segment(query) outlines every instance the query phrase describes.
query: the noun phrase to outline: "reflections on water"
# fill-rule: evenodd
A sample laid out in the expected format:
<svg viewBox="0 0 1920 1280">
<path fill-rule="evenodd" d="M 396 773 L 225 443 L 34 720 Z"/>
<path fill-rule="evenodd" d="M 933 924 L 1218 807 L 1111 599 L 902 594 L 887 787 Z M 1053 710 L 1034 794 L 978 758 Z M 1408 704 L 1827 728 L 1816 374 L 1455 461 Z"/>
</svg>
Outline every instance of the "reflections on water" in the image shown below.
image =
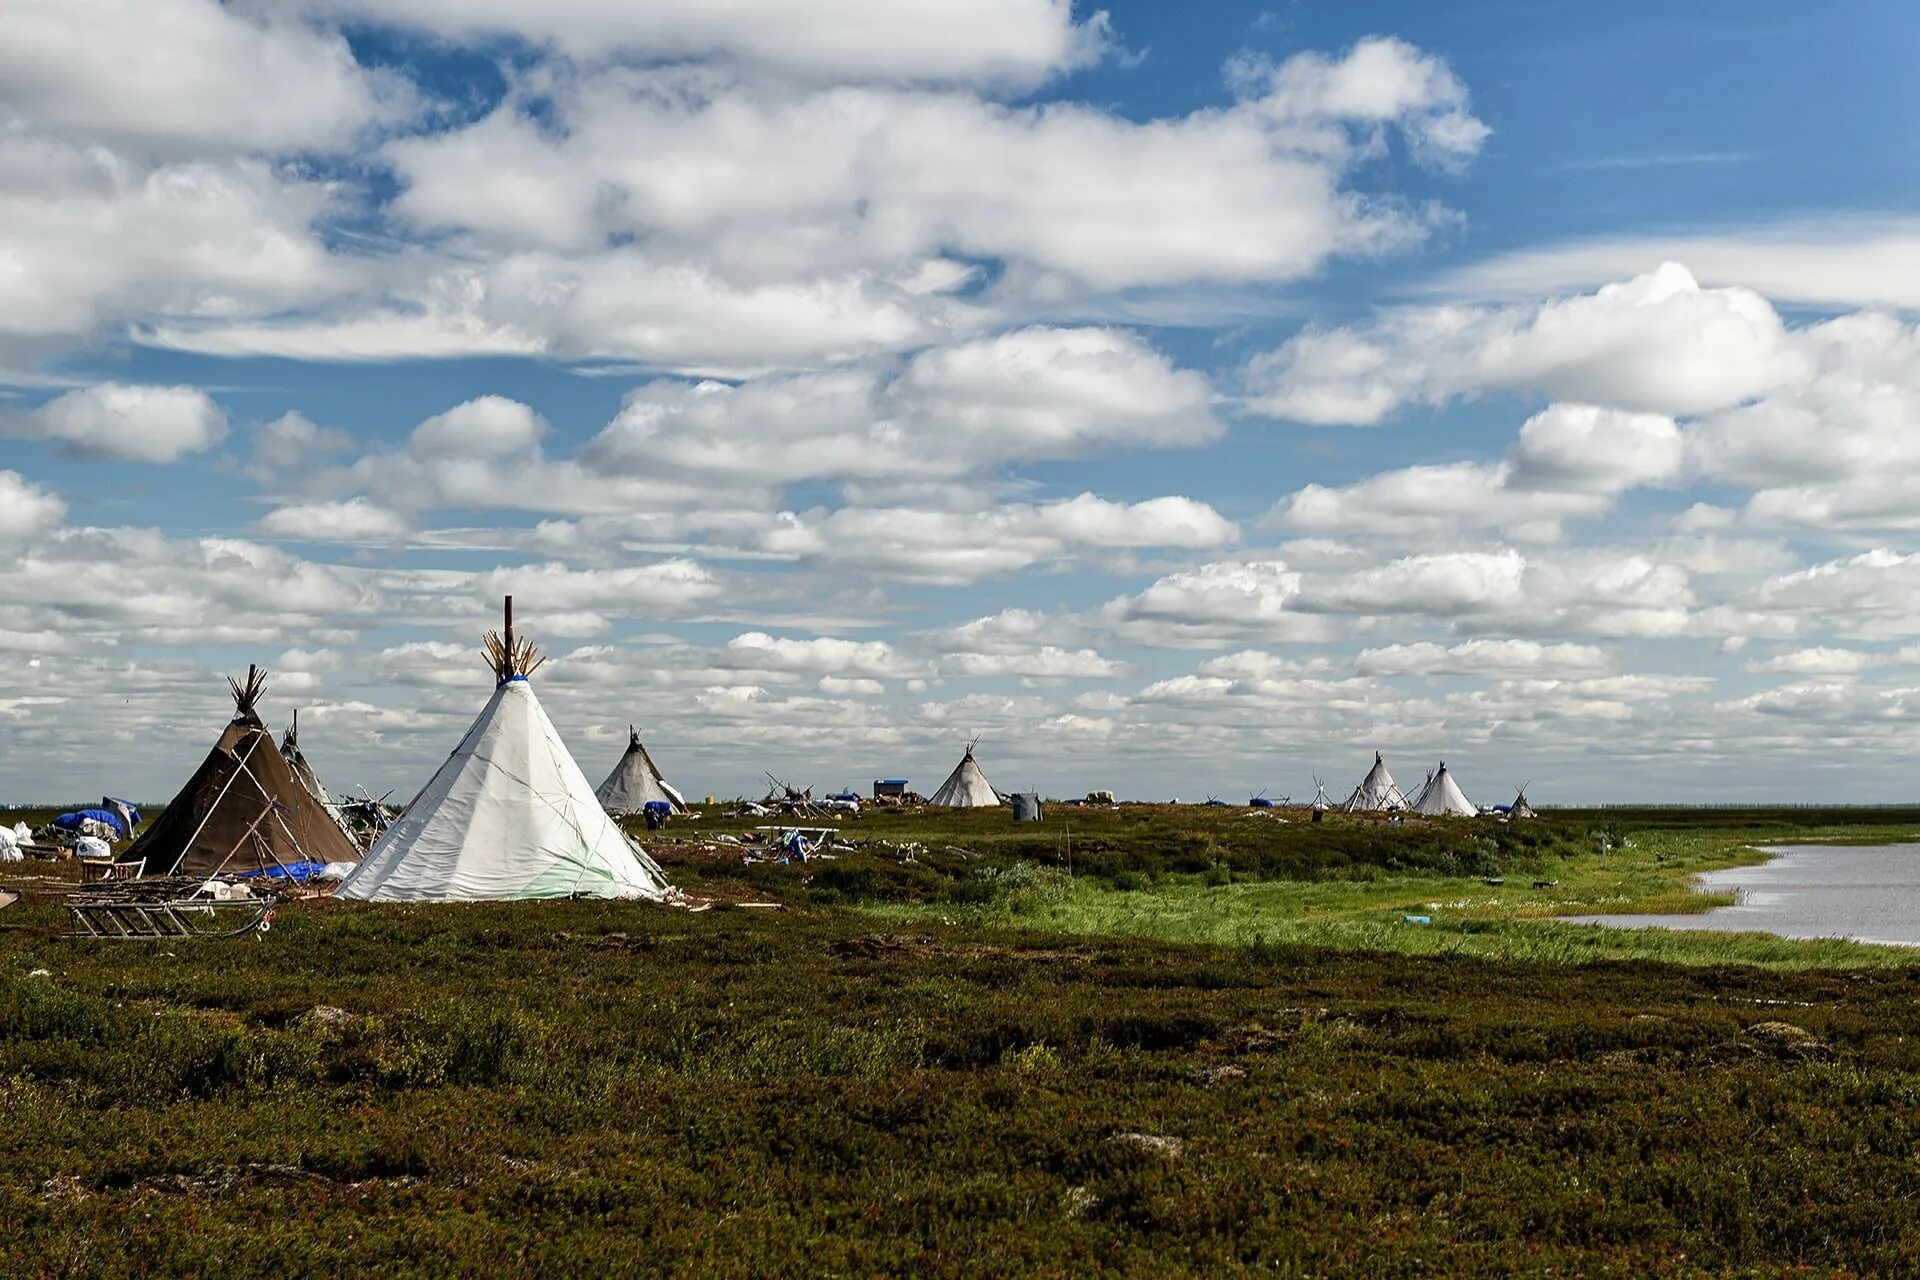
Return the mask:
<svg viewBox="0 0 1920 1280">
<path fill-rule="evenodd" d="M 1697 881 L 1705 892 L 1738 892 L 1737 904 L 1691 915 L 1603 915 L 1568 917 L 1569 921 L 1625 927 L 1764 932 L 1797 939 L 1840 938 L 1863 942 L 1920 946 L 1920 845 L 1906 844 L 1872 847 L 1797 846 L 1774 850 L 1777 856 L 1762 865 L 1705 873 Z"/>
</svg>

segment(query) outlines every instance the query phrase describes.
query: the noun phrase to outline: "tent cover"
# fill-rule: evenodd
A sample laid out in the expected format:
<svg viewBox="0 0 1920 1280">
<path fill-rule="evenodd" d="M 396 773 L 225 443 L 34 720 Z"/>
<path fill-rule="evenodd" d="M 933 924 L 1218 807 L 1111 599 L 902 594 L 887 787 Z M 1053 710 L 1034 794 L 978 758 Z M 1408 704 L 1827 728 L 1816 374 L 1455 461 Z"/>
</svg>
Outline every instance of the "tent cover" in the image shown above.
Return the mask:
<svg viewBox="0 0 1920 1280">
<path fill-rule="evenodd" d="M 305 861 L 357 861 L 360 852 L 323 807 L 296 777 L 254 709 L 267 673 L 250 668 L 246 682 L 231 681 L 237 712 L 201 765 L 156 819 L 117 858 L 125 863 L 145 859 L 145 875 L 241 873 Z"/>
<path fill-rule="evenodd" d="M 621 759 L 595 793 L 600 805 L 613 815 L 639 814 L 649 802 L 666 803 L 675 814 L 686 812 L 686 806 L 677 792 L 668 787 L 637 734 L 637 729 L 630 725 L 630 742 Z"/>
<path fill-rule="evenodd" d="M 1476 816 L 1478 811 L 1460 789 L 1443 761 L 1413 805 L 1414 811 L 1425 816 Z"/>
<path fill-rule="evenodd" d="M 930 805 L 952 807 L 983 807 L 996 806 L 1002 803 L 1001 797 L 989 783 L 976 761 L 970 743 L 960 763 L 928 801 Z"/>
<path fill-rule="evenodd" d="M 524 674 L 505 677 L 456 749 L 336 892 L 340 898 L 376 901 L 506 900 L 575 897 L 667 899 L 675 895 L 658 866 L 627 837 L 603 808 L 541 706 Z"/>
<path fill-rule="evenodd" d="M 1532 818 L 1538 815 L 1527 799 L 1523 788 L 1507 811 L 1511 818 Z"/>
<path fill-rule="evenodd" d="M 1395 782 L 1387 768 L 1380 753 L 1376 752 L 1374 764 L 1365 777 L 1350 796 L 1343 808 L 1352 811 L 1388 811 L 1403 810 L 1409 807 L 1408 801 Z"/>
</svg>

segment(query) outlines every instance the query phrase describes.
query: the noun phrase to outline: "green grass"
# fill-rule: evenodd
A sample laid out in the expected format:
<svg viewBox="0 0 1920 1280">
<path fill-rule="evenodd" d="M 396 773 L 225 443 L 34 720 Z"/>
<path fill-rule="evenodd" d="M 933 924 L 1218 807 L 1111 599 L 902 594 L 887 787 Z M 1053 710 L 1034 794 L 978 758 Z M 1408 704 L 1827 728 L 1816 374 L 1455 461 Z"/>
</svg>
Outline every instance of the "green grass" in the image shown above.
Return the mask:
<svg viewBox="0 0 1920 1280">
<path fill-rule="evenodd" d="M 559 903 L 466 908 L 289 907 L 266 941 L 154 948 L 63 942 L 45 908 L 0 935 L 1 1267 L 9 1275 L 979 1274 L 1626 1275 L 1787 1274 L 1797 1267 L 1899 1275 L 1920 1264 L 1914 1164 L 1920 1153 L 1920 974 L 1797 974 L 1624 963 L 1563 967 L 1276 947 L 1197 947 L 928 925 L 903 935 L 845 911 L 679 913 L 636 905 Z M 319 1004 L 352 1014 L 332 1025 L 308 1012 Z"/>
<path fill-rule="evenodd" d="M 0 1268 L 10 1276 L 1294 1274 L 1299 1276 L 1920 1274 L 1920 972 L 1903 949 L 1566 927 L 1553 912 L 1675 904 L 1695 871 L 1752 856 L 1755 841 L 1910 837 L 1920 814 L 1561 814 L 1534 826 L 1271 822 L 1228 811 L 1160 808 L 1075 814 L 1074 877 L 1066 876 L 1058 812 L 1038 834 L 998 815 L 881 815 L 843 826 L 863 847 L 831 861 L 756 867 L 692 833 L 757 824 L 682 823 L 650 846 L 693 893 L 786 901 L 788 909 L 681 912 L 637 904 L 549 903 L 454 907 L 287 904 L 265 940 L 135 945 L 67 941 L 59 908 L 29 900 L 0 914 Z"/>
<path fill-rule="evenodd" d="M 1693 888 L 1698 872 L 1762 861 L 1761 844 L 1795 842 L 1881 842 L 1920 838 L 1920 813 L 1910 810 L 1657 810 L 1556 813 L 1536 822 L 1430 821 L 1397 825 L 1337 814 L 1318 824 L 1188 806 L 1130 806 L 1119 811 L 1058 809 L 1043 831 L 1014 827 L 1003 812 L 880 814 L 841 827 L 864 846 L 833 861 L 742 869 L 731 851 L 717 860 L 690 854 L 680 844 L 650 842 L 679 882 L 694 887 L 738 883 L 800 903 L 853 905 L 894 921 L 945 920 L 1058 932 L 1232 945 L 1266 942 L 1418 954 L 1459 954 L 1560 964 L 1629 957 L 1695 964 L 1747 963 L 1777 968 L 1906 966 L 1920 961 L 1920 949 L 1700 931 L 1632 930 L 1558 922 L 1563 915 L 1696 913 L 1732 900 Z M 909 838 L 924 846 L 908 864 L 896 847 Z M 1065 828 L 1071 823 L 1073 846 L 1069 864 Z"/>
</svg>

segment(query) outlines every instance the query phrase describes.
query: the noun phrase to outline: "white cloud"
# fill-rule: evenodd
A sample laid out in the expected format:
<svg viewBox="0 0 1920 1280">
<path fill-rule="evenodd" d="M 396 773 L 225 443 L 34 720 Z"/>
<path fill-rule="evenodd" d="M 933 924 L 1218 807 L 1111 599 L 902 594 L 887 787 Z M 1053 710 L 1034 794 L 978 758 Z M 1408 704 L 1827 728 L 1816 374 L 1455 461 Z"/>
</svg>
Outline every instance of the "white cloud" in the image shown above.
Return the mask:
<svg viewBox="0 0 1920 1280">
<path fill-rule="evenodd" d="M 290 411 L 254 429 L 252 454 L 246 470 L 249 475 L 264 482 L 271 482 L 279 477 L 304 475 L 316 468 L 325 456 L 350 450 L 355 442 L 350 434 L 340 429 L 319 426 L 297 411 Z"/>
<path fill-rule="evenodd" d="M 1012 87 L 1036 85 L 1053 74 L 1089 64 L 1105 50 L 1109 36 L 1104 11 L 1075 22 L 1070 0 L 958 0 L 905 4 L 892 0 L 814 0 L 807 4 L 769 4 L 759 0 L 652 0 L 642 5 L 613 0 L 549 0 L 536 6 L 502 0 L 293 0 L 294 6 L 310 12 L 396 26 L 416 27 L 467 44 L 506 34 L 553 47 L 580 63 L 627 57 L 653 62 L 719 58 L 823 80 L 976 81 Z"/>
<path fill-rule="evenodd" d="M 886 693 L 886 687 L 881 681 L 868 678 L 853 678 L 834 676 L 824 676 L 818 681 L 816 687 L 823 693 L 839 696 L 855 695 L 866 696 L 878 696 Z"/>
<path fill-rule="evenodd" d="M 1377 255 L 1418 243 L 1445 211 L 1355 189 L 1349 177 L 1379 154 L 1383 133 L 1398 130 L 1419 158 L 1456 164 L 1480 145 L 1461 85 L 1439 61 L 1395 40 L 1366 39 L 1338 58 L 1295 58 L 1234 104 L 1143 123 L 1072 101 L 1013 107 L 966 92 L 871 85 L 816 87 L 702 66 L 527 70 L 493 113 L 463 128 L 393 139 L 381 152 L 402 186 L 387 212 L 410 252 L 339 256 L 357 285 L 326 308 L 237 307 L 222 315 L 164 319 L 141 332 L 157 344 L 223 354 L 291 354 L 315 360 L 497 352 L 641 361 L 658 368 L 738 374 L 927 346 L 1012 317 L 1088 312 L 1088 300 L 1147 288 L 1296 280 L 1338 255 Z"/>
<path fill-rule="evenodd" d="M 1364 650 L 1355 657 L 1355 668 L 1365 675 L 1476 675 L 1513 676 L 1540 673 L 1585 673 L 1603 669 L 1609 664 L 1605 652 L 1596 646 L 1570 643 L 1544 644 L 1534 640 L 1508 639 L 1474 639 L 1450 647 L 1428 642 L 1395 645 Z"/>
<path fill-rule="evenodd" d="M 1496 528 L 1519 540 L 1558 541 L 1565 520 L 1601 516 L 1611 507 L 1616 494 L 1638 486 L 1673 481 L 1682 472 L 1683 450 L 1680 428 L 1668 417 L 1581 405 L 1554 404 L 1527 419 L 1507 457 L 1496 463 L 1461 463 L 1417 466 L 1384 472 L 1343 488 L 1309 485 L 1277 504 L 1268 520 L 1278 527 L 1320 533 L 1338 532 L 1383 537 L 1454 535 L 1470 530 Z"/>
<path fill-rule="evenodd" d="M 1754 608 L 1822 622 L 1836 635 L 1870 640 L 1920 635 L 1920 554 L 1909 554 L 1882 547 L 1853 556 L 1821 562 L 1799 570 L 1769 578 L 1754 588 L 1751 598 Z"/>
<path fill-rule="evenodd" d="M 1670 261 L 1651 273 L 1583 295 L 1533 305 L 1486 308 L 1454 306 L 1391 309 L 1368 327 L 1309 330 L 1248 364 L 1249 406 L 1272 416 L 1322 424 L 1371 424 L 1409 400 L 1432 404 L 1484 391 L 1507 390 L 1649 413 L 1683 415 L 1724 408 L 1777 387 L 1794 376 L 1798 359 L 1783 323 L 1764 297 L 1742 288 L 1702 289 L 1684 267 Z"/>
<path fill-rule="evenodd" d="M 1907 309 L 1920 307 L 1920 219 L 1835 215 L 1735 230 L 1690 234 L 1646 234 L 1577 241 L 1512 252 L 1433 279 L 1426 289 L 1437 296 L 1518 299 L 1589 287 L 1624 278 L 1662 261 L 1684 261 L 1707 285 L 1748 288 L 1777 301 L 1830 309 L 1885 306 Z"/>
<path fill-rule="evenodd" d="M 770 469 L 791 482 L 822 476 L 883 477 L 954 476 L 1013 461 L 1065 458 L 1124 447 L 1190 445 L 1216 439 L 1222 428 L 1211 412 L 1211 389 L 1203 375 L 1177 368 L 1133 334 L 1115 330 L 1035 327 L 923 351 L 895 370 L 875 365 L 757 378 L 737 386 L 658 379 L 629 393 L 620 415 L 589 444 L 583 456 L 598 466 L 631 473 L 667 472 L 724 478 L 749 468 Z"/>
<path fill-rule="evenodd" d="M 1018 653 L 987 653 L 965 652 L 946 654 L 940 661 L 941 670 L 946 674 L 970 677 L 1022 677 L 1043 679 L 1086 678 L 1106 678 L 1124 673 L 1127 665 L 1103 657 L 1091 649 L 1067 650 L 1049 644 L 1029 651 Z"/>
<path fill-rule="evenodd" d="M 1564 520 L 1601 516 L 1611 504 L 1610 494 L 1529 490 L 1514 485 L 1511 464 L 1460 463 L 1425 465 L 1384 472 L 1348 486 L 1332 487 L 1310 484 L 1276 504 L 1270 518 L 1275 527 L 1314 533 L 1345 533 L 1387 537 L 1453 534 L 1464 530 L 1495 528 L 1535 541 L 1558 539 Z"/>
<path fill-rule="evenodd" d="M 1920 661 L 1920 646 L 1910 646 L 1897 652 L 1885 653 L 1830 646 L 1814 646 L 1779 653 L 1769 658 L 1746 662 L 1746 671 L 1757 673 L 1769 672 L 1816 676 L 1845 676 L 1888 665 L 1912 665 Z"/>
<path fill-rule="evenodd" d="M 762 632 L 748 632 L 735 637 L 725 646 L 728 658 L 749 669 L 759 669 L 867 677 L 903 677 L 925 673 L 927 664 L 907 659 L 884 641 L 861 642 L 826 636 L 805 640 L 772 636 Z"/>
<path fill-rule="evenodd" d="M 364 127 L 407 111 L 412 96 L 399 76 L 372 73 L 359 66 L 343 36 L 206 0 L 10 0 L 0 41 L 0 104 L 44 126 L 90 138 L 106 137 L 166 148 L 206 147 L 271 152 L 344 147 Z"/>
<path fill-rule="evenodd" d="M 1085 494 L 1070 500 L 1043 505 L 1011 504 L 974 512 L 844 507 L 831 511 L 784 513 L 755 542 L 764 550 L 834 567 L 928 583 L 964 583 L 1009 573 L 1084 550 L 1147 547 L 1212 548 L 1234 541 L 1236 528 L 1205 505 L 1185 498 L 1164 498 L 1123 505 Z"/>
<path fill-rule="evenodd" d="M 327 542 L 388 542 L 404 536 L 409 526 L 402 517 L 361 497 L 344 501 L 289 505 L 276 509 L 260 519 L 257 526 L 262 533 L 285 539 Z"/>
<path fill-rule="evenodd" d="M 1463 113 L 1464 91 L 1442 64 L 1397 41 L 1368 40 L 1337 60 L 1302 57 L 1277 68 L 1268 91 L 1223 108 L 1140 125 L 1072 103 L 1013 109 L 964 94 L 848 88 L 797 91 L 687 71 L 608 72 L 556 86 L 553 127 L 537 127 L 517 99 L 468 130 L 393 143 L 387 153 L 406 187 L 395 207 L 422 228 L 468 232 L 497 242 L 579 252 L 615 235 L 643 236 L 663 253 L 684 244 L 734 276 L 926 267 L 946 253 L 1006 260 L 1023 293 L 1103 291 L 1188 281 L 1296 278 L 1333 253 L 1373 251 L 1417 239 L 1424 228 L 1403 209 L 1339 190 L 1340 179 L 1365 156 L 1347 130 L 1398 124 L 1418 138 L 1435 139 L 1434 121 Z M 558 179 L 535 208 L 511 174 L 550 169 Z M 1455 129 L 1461 156 L 1478 145 Z"/>
<path fill-rule="evenodd" d="M 350 289 L 364 267 L 329 252 L 312 228 L 337 196 L 332 187 L 254 159 L 185 159 L 163 165 L 127 158 L 101 147 L 0 129 L 0 261 L 0 340 L 51 342 L 88 337 L 104 325 L 159 316 L 219 322 L 313 305 Z"/>
<path fill-rule="evenodd" d="M 422 458 L 490 458 L 529 451 L 536 446 L 549 428 L 545 420 L 528 406 L 502 396 L 486 394 L 423 421 L 409 436 L 407 449 Z"/>
<path fill-rule="evenodd" d="M 126 385 L 108 382 L 68 392 L 34 410 L 26 422 L 34 434 L 60 442 L 80 456 L 169 464 L 186 455 L 211 449 L 225 438 L 228 423 L 224 411 L 204 392 L 194 387 Z"/>
<path fill-rule="evenodd" d="M 561 563 L 496 568 L 473 576 L 472 591 L 483 601 L 493 602 L 510 593 L 532 603 L 540 610 L 564 613 L 586 610 L 618 617 L 648 616 L 654 612 L 685 613 L 721 596 L 722 587 L 707 567 L 689 559 L 669 559 L 647 564 L 605 569 L 572 569 Z"/>
<path fill-rule="evenodd" d="M 0 470 L 0 542 L 22 541 L 55 528 L 64 518 L 67 509 L 66 504 L 59 496 L 28 480 L 15 470 Z"/>
</svg>

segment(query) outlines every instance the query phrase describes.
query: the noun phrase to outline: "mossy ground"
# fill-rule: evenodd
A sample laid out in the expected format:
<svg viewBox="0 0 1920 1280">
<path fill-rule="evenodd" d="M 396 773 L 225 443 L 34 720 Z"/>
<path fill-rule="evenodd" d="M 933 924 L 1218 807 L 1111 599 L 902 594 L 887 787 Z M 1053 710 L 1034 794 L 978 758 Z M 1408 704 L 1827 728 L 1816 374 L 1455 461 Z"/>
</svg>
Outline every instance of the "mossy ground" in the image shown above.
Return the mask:
<svg viewBox="0 0 1920 1280">
<path fill-rule="evenodd" d="M 1138 1274 L 1481 1275 L 1914 1274 L 1920 1267 L 1920 972 L 1906 967 L 1803 970 L 1557 955 L 1552 961 L 1294 945 L 1272 930 L 1223 946 L 1010 929 L 993 922 L 1046 908 L 1059 882 L 1001 819 L 864 819 L 850 832 L 926 846 L 912 864 L 887 849 L 799 867 L 745 867 L 686 845 L 658 846 L 682 883 L 790 904 L 692 914 L 635 904 L 559 903 L 448 907 L 291 904 L 265 940 L 166 945 L 69 942 L 56 907 L 26 903 L 0 914 L 0 1272 L 22 1275 Z M 1378 894 L 1382 910 L 1454 882 L 1506 877 L 1491 929 L 1565 930 L 1508 919 L 1541 904 L 1519 879 L 1559 878 L 1562 898 L 1600 861 L 1587 815 L 1542 824 L 1529 847 L 1485 848 L 1482 831 L 1286 836 L 1234 834 L 1268 820 L 1167 810 L 1077 856 L 1071 891 L 1117 902 L 1194 895 L 1196 920 L 1237 894 Z M 1622 823 L 1601 880 L 1643 855 L 1647 886 L 1660 891 L 1778 831 L 1724 820 L 1675 833 Z M 1904 835 L 1895 820 L 1850 834 Z"/>
</svg>

